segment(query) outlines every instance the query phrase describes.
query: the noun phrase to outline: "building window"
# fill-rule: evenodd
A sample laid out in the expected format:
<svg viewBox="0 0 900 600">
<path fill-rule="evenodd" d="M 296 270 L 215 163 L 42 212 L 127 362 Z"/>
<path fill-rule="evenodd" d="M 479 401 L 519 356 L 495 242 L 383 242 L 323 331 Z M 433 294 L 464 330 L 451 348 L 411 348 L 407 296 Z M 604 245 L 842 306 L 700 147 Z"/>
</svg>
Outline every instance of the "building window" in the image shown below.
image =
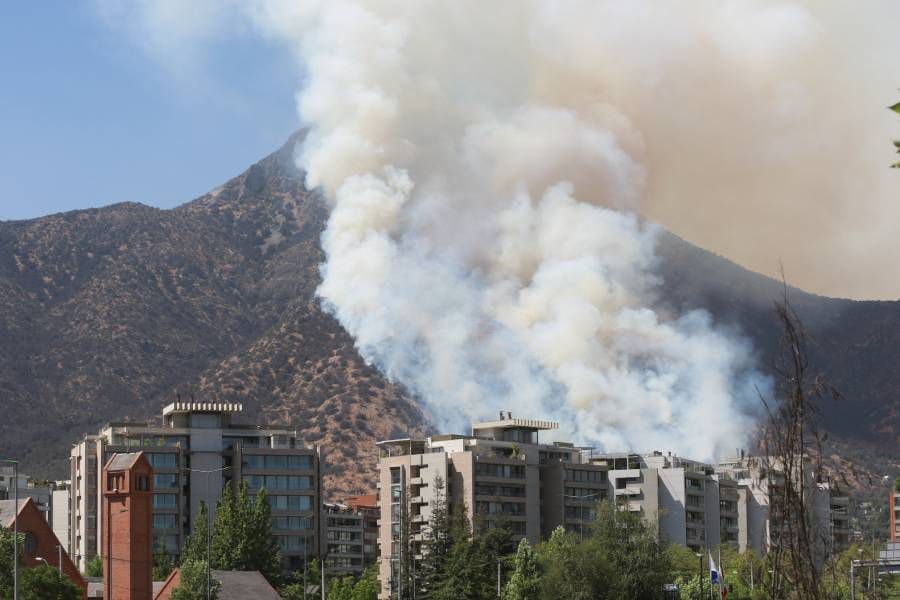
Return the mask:
<svg viewBox="0 0 900 600">
<path fill-rule="evenodd" d="M 603 483 L 607 481 L 607 472 L 603 470 L 566 469 L 566 481 L 576 482 Z"/>
<path fill-rule="evenodd" d="M 177 455 L 173 453 L 151 453 L 147 455 L 150 463 L 154 468 L 177 468 Z"/>
<path fill-rule="evenodd" d="M 178 494 L 153 494 L 153 508 L 177 508 L 177 504 Z"/>
<path fill-rule="evenodd" d="M 153 529 L 173 529 L 177 528 L 177 514 L 172 513 L 153 514 Z"/>
<path fill-rule="evenodd" d="M 490 463 L 476 462 L 475 475 L 503 478 L 525 479 L 525 467 L 520 465 L 494 464 Z"/>
<path fill-rule="evenodd" d="M 149 491 L 149 478 L 145 475 L 136 475 L 135 487 L 137 491 Z"/>
<path fill-rule="evenodd" d="M 174 473 L 159 473 L 154 475 L 154 489 L 165 488 L 178 488 L 178 475 Z"/>
<path fill-rule="evenodd" d="M 269 495 L 268 501 L 272 510 L 289 511 L 304 511 L 311 510 L 312 504 L 312 497 L 303 495 L 292 496 L 284 495 Z"/>
<path fill-rule="evenodd" d="M 499 514 L 511 516 L 520 516 L 525 514 L 525 503 L 499 502 L 476 502 L 476 513 L 484 515 L 497 515 Z"/>
<path fill-rule="evenodd" d="M 277 530 L 307 530 L 312 529 L 312 520 L 310 517 L 296 516 L 276 516 L 272 518 L 272 529 Z"/>
</svg>

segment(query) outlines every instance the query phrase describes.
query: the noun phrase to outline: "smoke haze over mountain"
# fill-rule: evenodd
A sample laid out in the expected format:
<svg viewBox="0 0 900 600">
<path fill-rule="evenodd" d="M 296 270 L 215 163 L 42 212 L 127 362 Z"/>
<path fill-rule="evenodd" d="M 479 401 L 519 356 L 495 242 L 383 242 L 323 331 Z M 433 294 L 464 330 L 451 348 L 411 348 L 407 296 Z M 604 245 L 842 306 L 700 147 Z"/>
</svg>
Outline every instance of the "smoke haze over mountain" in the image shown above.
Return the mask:
<svg viewBox="0 0 900 600">
<path fill-rule="evenodd" d="M 452 429 L 501 409 L 560 419 L 564 434 L 608 447 L 672 448 L 699 458 L 711 458 L 740 445 L 764 379 L 755 372 L 752 351 L 740 337 L 717 328 L 704 311 L 670 314 L 656 294 L 656 229 L 634 215 L 641 215 L 769 273 L 782 254 L 793 282 L 823 290 L 836 283 L 834 264 L 849 264 L 889 240 L 887 199 L 898 184 L 886 167 L 889 157 L 886 77 L 897 74 L 884 29 L 864 27 L 849 11 L 827 3 L 699 2 L 688 6 L 638 2 L 530 3 L 332 2 L 234 4 L 232 17 L 290 45 L 301 61 L 299 112 L 310 131 L 297 157 L 311 187 L 320 187 L 333 206 L 322 244 L 327 256 L 319 294 L 355 339 L 363 355 L 416 393 L 436 420 Z M 868 268 L 854 271 L 872 295 L 885 294 L 896 265 L 883 260 L 877 282 Z M 170 14 L 172 4 L 142 4 L 144 15 Z M 885 5 L 875 21 L 889 23 L 897 8 Z"/>
</svg>

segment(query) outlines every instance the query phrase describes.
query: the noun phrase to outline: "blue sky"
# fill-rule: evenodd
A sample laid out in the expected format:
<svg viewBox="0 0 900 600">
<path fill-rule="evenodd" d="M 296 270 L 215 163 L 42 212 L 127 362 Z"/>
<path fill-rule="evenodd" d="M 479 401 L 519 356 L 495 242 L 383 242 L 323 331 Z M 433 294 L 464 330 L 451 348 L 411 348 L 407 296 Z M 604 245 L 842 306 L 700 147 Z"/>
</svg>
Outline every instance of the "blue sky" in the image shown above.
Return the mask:
<svg viewBox="0 0 900 600">
<path fill-rule="evenodd" d="M 44 0 L 4 3 L 0 9 L 0 188 L 0 220 L 31 218 L 56 212 L 133 201 L 165 208 L 176 206 L 210 190 L 276 148 L 299 126 L 294 101 L 296 68 L 288 53 L 263 41 L 259 36 L 234 36 L 213 40 L 201 58 L 200 77 L 181 77 L 133 42 L 133 38 L 105 23 L 92 3 Z"/>
</svg>

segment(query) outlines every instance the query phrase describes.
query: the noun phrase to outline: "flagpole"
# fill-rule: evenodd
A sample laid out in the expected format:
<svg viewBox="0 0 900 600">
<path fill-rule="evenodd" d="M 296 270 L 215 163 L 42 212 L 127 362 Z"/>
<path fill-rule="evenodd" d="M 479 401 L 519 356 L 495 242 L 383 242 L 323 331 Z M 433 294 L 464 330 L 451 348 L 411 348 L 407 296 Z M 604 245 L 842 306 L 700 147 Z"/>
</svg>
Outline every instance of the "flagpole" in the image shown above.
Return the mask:
<svg viewBox="0 0 900 600">
<path fill-rule="evenodd" d="M 719 564 L 718 562 L 719 574 L 719 599 L 723 598 L 722 589 L 723 589 L 725 568 L 722 562 L 721 551 L 721 542 L 718 549 L 718 556 Z"/>
</svg>

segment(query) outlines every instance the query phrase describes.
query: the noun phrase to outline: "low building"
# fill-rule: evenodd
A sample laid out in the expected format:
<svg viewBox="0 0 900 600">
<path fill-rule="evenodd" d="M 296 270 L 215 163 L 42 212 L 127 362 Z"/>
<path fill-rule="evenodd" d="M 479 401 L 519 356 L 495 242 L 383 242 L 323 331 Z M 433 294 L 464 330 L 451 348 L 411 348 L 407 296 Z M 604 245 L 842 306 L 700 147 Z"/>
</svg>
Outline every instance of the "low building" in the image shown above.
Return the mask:
<svg viewBox="0 0 900 600">
<path fill-rule="evenodd" d="M 32 498 L 46 520 L 51 522 L 51 488 L 45 485 L 38 485 L 28 474 L 17 473 L 18 487 L 17 491 L 19 499 Z M 13 485 L 16 475 L 12 466 L 2 465 L 0 469 L 0 499 L 14 499 L 16 492 Z"/>
<path fill-rule="evenodd" d="M 14 500 L 0 500 L 0 525 L 11 529 L 16 526 L 20 535 L 24 536 L 24 553 L 20 558 L 22 566 L 35 567 L 45 563 L 60 570 L 82 590 L 83 598 L 87 593 L 87 583 L 52 530 L 33 499 L 27 498 L 19 501 L 17 508 Z"/>
<path fill-rule="evenodd" d="M 71 491 L 70 535 L 73 556 L 82 570 L 93 557 L 104 552 L 97 542 L 102 536 L 103 522 L 98 517 L 101 489 L 97 464 L 104 464 L 115 453 L 144 451 L 154 470 L 152 515 L 154 546 L 177 558 L 190 532 L 202 501 L 210 507 L 213 516 L 224 485 L 245 481 L 253 495 L 262 487 L 268 491 L 273 517 L 273 533 L 280 547 L 286 571 L 302 570 L 304 561 L 318 557 L 320 551 L 321 471 L 319 447 L 305 443 L 295 430 L 271 425 L 261 426 L 236 423 L 234 418 L 242 412 L 242 405 L 229 403 L 184 402 L 180 400 L 165 406 L 160 423 L 106 423 L 96 435 L 87 435 L 75 444 L 70 455 Z"/>
<path fill-rule="evenodd" d="M 258 571 L 229 571 L 211 570 L 211 577 L 219 583 L 218 600 L 280 600 L 281 598 L 277 592 Z M 180 569 L 175 569 L 169 576 L 155 595 L 153 600 L 170 600 L 173 592 L 181 583 L 181 574 Z"/>
<path fill-rule="evenodd" d="M 323 556 L 326 572 L 333 574 L 360 574 L 364 568 L 364 519 L 363 515 L 353 510 L 349 505 L 336 503 L 325 503 L 323 513 L 323 518 L 325 522 L 325 542 L 326 546 Z"/>
<path fill-rule="evenodd" d="M 365 568 L 377 563 L 379 557 L 378 550 L 378 524 L 380 513 L 377 494 L 350 496 L 345 499 L 344 503 L 351 507 L 354 511 L 363 516 L 363 562 Z"/>
</svg>

